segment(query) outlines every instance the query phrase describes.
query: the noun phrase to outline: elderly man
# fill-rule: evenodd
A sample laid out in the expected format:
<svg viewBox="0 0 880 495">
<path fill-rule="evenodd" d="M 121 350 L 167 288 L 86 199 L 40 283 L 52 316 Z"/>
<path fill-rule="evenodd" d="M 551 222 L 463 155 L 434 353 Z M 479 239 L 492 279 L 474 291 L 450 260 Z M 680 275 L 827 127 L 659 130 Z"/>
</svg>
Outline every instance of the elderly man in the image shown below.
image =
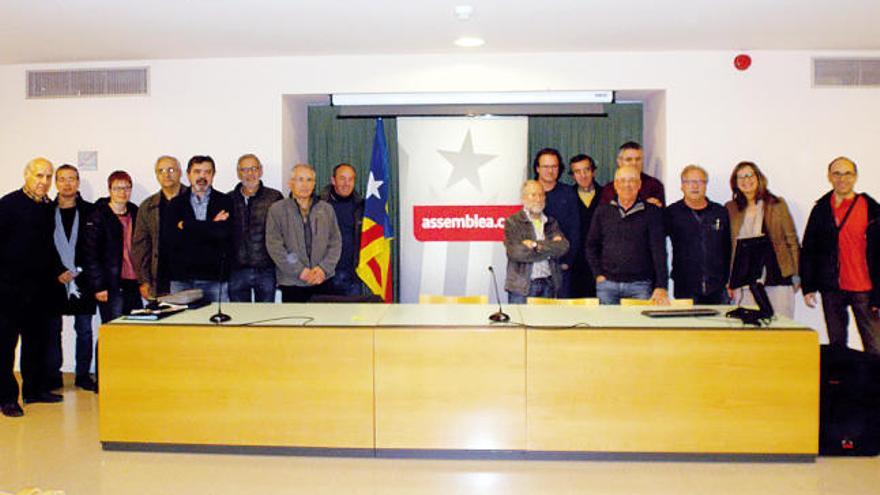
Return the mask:
<svg viewBox="0 0 880 495">
<path fill-rule="evenodd" d="M 620 146 L 616 160 L 618 168 L 625 166 L 635 167 L 639 173 L 641 186 L 638 195 L 639 199 L 658 207 L 663 207 L 665 204 L 665 192 L 663 184 L 657 179 L 644 173 L 643 171 L 644 157 L 642 146 L 638 143 L 629 141 Z M 616 192 L 615 188 L 609 187 L 603 191 L 601 198 L 601 203 L 610 203 L 614 198 Z"/>
<path fill-rule="evenodd" d="M 852 309 L 865 351 L 880 356 L 880 206 L 870 195 L 855 192 L 854 187 L 858 177 L 857 165 L 850 158 L 838 157 L 829 164 L 827 174 L 833 190 L 817 200 L 810 214 L 803 239 L 803 245 L 800 255 L 801 280 L 805 302 L 810 307 L 816 307 L 816 292 L 820 292 L 830 345 L 846 346 L 849 319 L 847 308 Z"/>
<path fill-rule="evenodd" d="M 596 165 L 593 158 L 585 154 L 578 154 L 570 159 L 570 172 L 576 183 L 572 187 L 578 199 L 577 204 L 580 238 L 576 246 L 572 241 L 573 261 L 571 283 L 571 296 L 576 298 L 589 297 L 595 297 L 596 293 L 595 278 L 588 264 L 583 247 L 595 212 L 598 206 L 603 187 L 595 179 Z"/>
<path fill-rule="evenodd" d="M 307 302 L 314 294 L 327 294 L 326 280 L 334 276 L 341 252 L 341 236 L 333 208 L 326 202 L 315 198 L 315 172 L 313 166 L 306 164 L 298 164 L 293 167 L 288 184 L 292 196 L 272 205 L 267 216 L 266 235 L 267 249 L 276 266 L 276 276 L 283 302 Z"/>
<path fill-rule="evenodd" d="M 87 222 L 94 210 L 94 204 L 83 199 L 79 193 L 80 180 L 78 170 L 72 165 L 64 164 L 55 171 L 55 183 L 58 194 L 54 203 L 54 245 L 66 269 L 76 277 L 65 286 L 65 296 L 61 306 L 62 314 L 73 316 L 76 336 L 75 359 L 75 386 L 95 392 L 96 385 L 90 374 L 93 355 L 93 319 L 96 309 L 94 293 L 82 271 L 85 266 L 85 234 Z M 61 383 L 62 350 L 61 345 L 62 318 L 58 316 L 54 323 L 54 329 L 49 349 L 49 379 L 52 387 Z"/>
<path fill-rule="evenodd" d="M 729 302 L 726 288 L 730 263 L 730 224 L 727 209 L 720 204 L 710 201 L 706 196 L 708 174 L 703 168 L 696 165 L 687 165 L 681 173 L 681 187 L 684 197 L 664 210 L 666 231 L 672 242 L 672 278 L 674 282 L 674 290 L 676 298 L 692 298 L 696 304 L 725 304 Z"/>
<path fill-rule="evenodd" d="M 15 350 L 20 334 L 22 342 L 21 351 L 22 396 L 25 404 L 39 402 L 60 402 L 64 397 L 51 393 L 47 381 L 46 352 L 53 319 L 52 294 L 61 289 L 59 282 L 66 284 L 73 280 L 73 275 L 61 262 L 53 244 L 54 209 L 47 195 L 50 188 L 53 174 L 53 164 L 45 158 L 35 158 L 26 165 L 24 172 L 24 187 L 0 198 L 0 305 L 0 412 L 7 417 L 23 416 L 23 411 L 18 402 L 19 386 L 13 372 Z"/>
<path fill-rule="evenodd" d="M 359 296 L 362 292 L 362 284 L 355 273 L 359 261 L 360 241 L 364 211 L 364 201 L 360 195 L 355 189 L 356 177 L 356 171 L 352 165 L 345 163 L 341 163 L 335 166 L 329 183 L 321 193 L 320 198 L 330 204 L 334 210 L 341 235 L 342 247 L 340 259 L 336 267 L 335 274 L 328 282 L 330 294 L 344 296 Z"/>
<path fill-rule="evenodd" d="M 505 289 L 508 294 L 508 302 L 512 304 L 525 304 L 528 297 L 557 297 L 562 285 L 562 275 L 560 267 L 560 259 L 569 251 L 569 243 L 555 219 L 544 214 L 545 200 L 545 189 L 539 181 L 527 180 L 522 187 L 522 197 L 523 209 L 506 219 L 504 243 L 508 259 Z"/>
<path fill-rule="evenodd" d="M 172 244 L 174 256 L 170 263 L 171 273 L 170 289 L 172 293 L 195 288 L 202 289 L 206 298 L 211 301 L 228 301 L 228 288 L 227 281 L 232 259 L 233 220 L 231 219 L 233 206 L 231 197 L 212 188 L 215 171 L 215 163 L 209 155 L 195 155 L 187 163 L 187 174 L 190 185 L 189 191 L 174 198 L 168 207 L 173 227 Z"/>
<path fill-rule="evenodd" d="M 578 196 L 572 188 L 565 184 L 558 182 L 565 168 L 561 155 L 555 148 L 545 148 L 537 152 L 533 164 L 534 177 L 544 189 L 545 195 L 545 211 L 548 216 L 555 219 L 565 238 L 569 241 L 571 249 L 560 259 L 560 267 L 562 278 L 557 297 L 564 298 L 571 297 L 571 270 L 581 249 L 581 241 L 580 218 L 578 208 Z"/>
<path fill-rule="evenodd" d="M 667 257 L 662 212 L 660 208 L 638 198 L 641 185 L 640 172 L 637 167 L 625 165 L 617 169 L 614 180 L 615 198 L 608 204 L 600 204 L 594 216 L 587 239 L 586 252 L 591 269 L 596 276 L 597 294 L 602 304 L 619 304 L 621 298 L 651 299 L 654 304 L 668 304 L 667 284 L 668 280 L 666 261 Z"/>
<path fill-rule="evenodd" d="M 165 155 L 158 158 L 155 164 L 155 174 L 161 190 L 143 200 L 138 210 L 132 242 L 132 251 L 133 261 L 140 285 L 141 296 L 146 300 L 169 292 L 170 279 L 171 239 L 174 232 L 174 226 L 169 211 L 170 201 L 189 190 L 180 183 L 181 173 L 179 162 L 175 157 Z"/>
<path fill-rule="evenodd" d="M 234 205 L 233 221 L 234 226 L 233 249 L 234 254 L 229 283 L 229 297 L 232 302 L 274 302 L 276 289 L 274 264 L 266 249 L 265 238 L 266 217 L 270 206 L 284 197 L 276 190 L 263 185 L 261 180 L 263 173 L 262 164 L 255 154 L 245 154 L 238 159 L 237 172 L 240 182 L 230 194 Z"/>
</svg>

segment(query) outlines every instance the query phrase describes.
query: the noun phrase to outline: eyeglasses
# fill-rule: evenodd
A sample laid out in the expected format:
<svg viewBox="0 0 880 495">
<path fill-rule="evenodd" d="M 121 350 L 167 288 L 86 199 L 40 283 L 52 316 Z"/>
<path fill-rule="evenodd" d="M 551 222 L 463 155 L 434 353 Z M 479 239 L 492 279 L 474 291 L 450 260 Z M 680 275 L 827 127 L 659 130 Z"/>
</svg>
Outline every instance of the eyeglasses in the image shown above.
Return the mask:
<svg viewBox="0 0 880 495">
<path fill-rule="evenodd" d="M 743 180 L 750 179 L 755 177 L 755 174 L 751 172 L 747 172 L 745 173 L 737 174 L 736 176 L 737 180 Z"/>
<path fill-rule="evenodd" d="M 706 180 L 702 179 L 682 179 L 682 184 L 690 186 L 691 185 L 700 185 L 705 184 L 708 182 Z"/>
<path fill-rule="evenodd" d="M 855 173 L 851 171 L 841 172 L 836 172 L 836 171 L 831 173 L 831 176 L 835 179 L 847 178 L 851 178 L 855 177 Z"/>
<path fill-rule="evenodd" d="M 291 179 L 293 182 L 300 183 L 311 183 L 315 182 L 315 178 L 311 177 L 299 177 Z"/>
<path fill-rule="evenodd" d="M 132 190 L 132 186 L 114 186 L 109 189 L 113 192 L 123 192 Z"/>
<path fill-rule="evenodd" d="M 63 183 L 73 183 L 78 181 L 79 179 L 76 177 L 58 177 L 57 179 L 56 177 L 56 182 Z"/>
<path fill-rule="evenodd" d="M 261 167 L 257 166 L 253 166 L 251 167 L 242 167 L 237 170 L 242 173 L 252 173 L 257 172 L 261 170 Z"/>
<path fill-rule="evenodd" d="M 175 167 L 163 167 L 165 168 L 160 168 L 156 169 L 156 173 L 159 174 L 176 174 L 180 172 L 179 168 Z"/>
<path fill-rule="evenodd" d="M 618 178 L 613 180 L 615 183 L 626 184 L 635 184 L 641 181 L 640 180 L 639 178 Z"/>
<path fill-rule="evenodd" d="M 539 168 L 544 169 L 558 169 L 559 167 L 559 165 L 551 164 L 543 164 L 539 165 Z"/>
</svg>

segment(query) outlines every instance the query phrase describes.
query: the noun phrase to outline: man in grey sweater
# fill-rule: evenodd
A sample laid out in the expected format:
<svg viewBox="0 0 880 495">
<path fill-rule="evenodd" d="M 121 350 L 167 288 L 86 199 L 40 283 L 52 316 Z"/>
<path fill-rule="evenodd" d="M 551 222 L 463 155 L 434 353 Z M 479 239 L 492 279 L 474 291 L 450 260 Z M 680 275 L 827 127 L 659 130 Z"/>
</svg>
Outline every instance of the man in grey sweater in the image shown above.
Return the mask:
<svg viewBox="0 0 880 495">
<path fill-rule="evenodd" d="M 298 164 L 293 167 L 288 185 L 292 196 L 271 205 L 266 222 L 266 248 L 276 267 L 276 276 L 283 302 L 306 302 L 314 295 L 327 293 L 326 281 L 333 277 L 341 254 L 341 236 L 333 208 L 327 202 L 319 200 L 314 196 L 315 186 L 315 172 L 313 166 L 306 164 Z"/>
</svg>

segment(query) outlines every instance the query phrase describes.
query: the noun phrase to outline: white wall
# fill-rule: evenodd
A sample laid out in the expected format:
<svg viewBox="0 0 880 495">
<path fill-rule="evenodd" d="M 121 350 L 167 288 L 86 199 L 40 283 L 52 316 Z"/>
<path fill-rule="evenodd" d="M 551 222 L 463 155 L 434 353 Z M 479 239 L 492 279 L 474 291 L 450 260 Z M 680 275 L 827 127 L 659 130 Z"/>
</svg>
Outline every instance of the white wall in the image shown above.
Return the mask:
<svg viewBox="0 0 880 495">
<path fill-rule="evenodd" d="M 756 161 L 769 177 L 771 190 L 787 198 L 801 232 L 813 200 L 829 187 L 824 178 L 825 165 L 836 155 L 847 154 L 860 164 L 860 187 L 880 197 L 880 151 L 871 138 L 880 134 L 880 89 L 811 89 L 810 57 L 828 52 L 752 52 L 753 64 L 747 72 L 738 72 L 731 65 L 735 52 L 567 53 L 496 55 L 329 56 L 276 58 L 169 60 L 118 63 L 122 66 L 145 64 L 151 67 L 151 96 L 84 99 L 24 100 L 25 69 L 74 67 L 78 65 L 0 66 L 0 190 L 5 191 L 21 186 L 21 169 L 27 160 L 41 154 L 56 162 L 74 161 L 78 150 L 99 150 L 99 171 L 83 173 L 87 192 L 104 194 L 104 178 L 117 167 L 129 170 L 135 181 L 134 200 L 139 200 L 156 188 L 151 170 L 154 158 L 167 152 L 184 159 L 194 154 L 210 153 L 218 163 L 217 185 L 224 190 L 235 185 L 234 158 L 245 152 L 256 152 L 267 165 L 266 182 L 275 187 L 282 187 L 282 95 L 357 92 L 463 90 L 574 90 L 578 89 L 663 90 L 665 101 L 650 118 L 665 119 L 665 153 L 648 152 L 667 166 L 663 176 L 671 199 L 677 199 L 677 172 L 685 163 L 699 163 L 710 171 L 709 195 L 721 201 L 730 197 L 726 182 L 733 164 L 744 159 Z M 797 319 L 816 327 L 822 326 L 819 310 L 807 310 L 800 304 Z"/>
</svg>

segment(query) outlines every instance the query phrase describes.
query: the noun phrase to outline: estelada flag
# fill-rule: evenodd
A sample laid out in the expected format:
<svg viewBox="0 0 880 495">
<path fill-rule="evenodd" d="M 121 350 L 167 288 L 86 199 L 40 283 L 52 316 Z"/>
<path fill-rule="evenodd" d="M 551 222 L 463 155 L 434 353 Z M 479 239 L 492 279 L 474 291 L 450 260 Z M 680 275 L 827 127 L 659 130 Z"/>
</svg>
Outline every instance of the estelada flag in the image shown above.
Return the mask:
<svg viewBox="0 0 880 495">
<path fill-rule="evenodd" d="M 356 270 L 359 277 L 373 293 L 382 297 L 386 303 L 391 303 L 393 299 L 391 253 L 393 230 L 388 212 L 389 168 L 383 122 L 381 118 L 377 120 L 370 170 L 365 198 L 365 206 L 360 245 L 359 263 Z"/>
</svg>

